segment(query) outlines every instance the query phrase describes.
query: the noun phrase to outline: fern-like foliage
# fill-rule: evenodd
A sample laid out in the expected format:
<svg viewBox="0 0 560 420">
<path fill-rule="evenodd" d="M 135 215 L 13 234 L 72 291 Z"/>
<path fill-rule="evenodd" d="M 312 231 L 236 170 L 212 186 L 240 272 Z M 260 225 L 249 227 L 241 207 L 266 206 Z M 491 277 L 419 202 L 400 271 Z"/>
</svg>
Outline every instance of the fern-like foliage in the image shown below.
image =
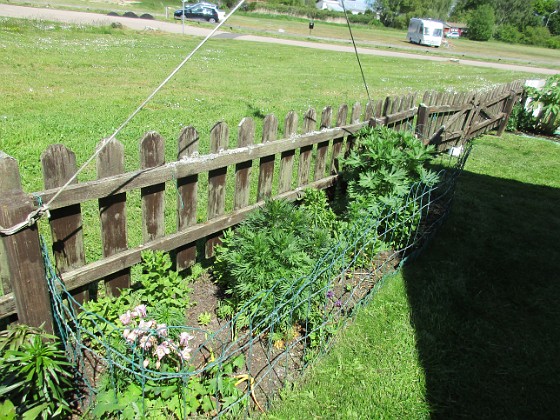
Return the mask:
<svg viewBox="0 0 560 420">
<path fill-rule="evenodd" d="M 297 207 L 286 201 L 278 200 L 266 202 L 262 208 L 254 212 L 234 230 L 225 231 L 221 246 L 217 246 L 214 273 L 219 281 L 224 287 L 227 298 L 220 311 L 229 316 L 243 308 L 243 312 L 237 319 L 238 324 L 250 324 L 257 327 L 264 322 L 274 322 L 281 333 L 287 333 L 294 324 L 307 322 L 310 312 L 317 311 L 325 299 L 324 294 L 318 292 L 326 287 L 327 277 L 319 277 L 310 282 L 309 277 L 318 259 L 333 245 L 330 230 L 336 223 L 335 216 L 328 206 L 323 192 L 307 192 L 302 207 Z"/>
<path fill-rule="evenodd" d="M 342 175 L 347 183 L 348 220 L 359 220 L 364 217 L 374 217 L 383 221 L 374 234 L 382 235 L 386 244 L 397 248 L 405 245 L 419 220 L 418 205 L 411 200 L 410 193 L 413 184 L 420 184 L 431 188 L 438 183 L 439 177 L 435 172 L 426 168 L 434 152 L 433 146 L 426 146 L 410 132 L 392 130 L 384 126 L 374 128 L 366 128 L 358 133 L 355 146 L 346 158 L 341 159 L 343 167 Z"/>
</svg>

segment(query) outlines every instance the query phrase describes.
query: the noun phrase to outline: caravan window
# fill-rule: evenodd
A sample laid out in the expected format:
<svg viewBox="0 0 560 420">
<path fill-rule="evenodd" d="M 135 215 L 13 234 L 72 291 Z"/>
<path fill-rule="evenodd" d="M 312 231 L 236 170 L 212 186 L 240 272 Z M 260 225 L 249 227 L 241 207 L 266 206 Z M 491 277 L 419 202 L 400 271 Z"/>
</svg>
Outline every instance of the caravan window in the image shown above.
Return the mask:
<svg viewBox="0 0 560 420">
<path fill-rule="evenodd" d="M 426 27 L 424 27 L 423 30 L 423 34 L 426 35 L 430 35 L 430 28 Z"/>
<path fill-rule="evenodd" d="M 434 33 L 433 35 L 437 37 L 441 37 L 442 35 L 442 29 L 436 29 L 435 28 Z"/>
</svg>

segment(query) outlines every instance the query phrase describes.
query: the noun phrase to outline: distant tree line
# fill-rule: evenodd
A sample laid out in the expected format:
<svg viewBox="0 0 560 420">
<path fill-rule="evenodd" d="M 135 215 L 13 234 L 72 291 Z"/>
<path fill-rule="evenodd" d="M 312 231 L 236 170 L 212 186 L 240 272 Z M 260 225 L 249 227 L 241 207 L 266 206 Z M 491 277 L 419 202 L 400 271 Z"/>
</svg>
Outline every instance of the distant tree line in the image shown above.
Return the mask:
<svg viewBox="0 0 560 420">
<path fill-rule="evenodd" d="M 468 24 L 468 35 L 471 39 L 483 41 L 493 38 L 507 42 L 532 44 L 556 48 L 560 48 L 560 0 L 434 0 L 430 2 L 423 0 L 370 0 L 371 8 L 379 13 L 381 21 L 385 26 L 403 29 L 407 27 L 410 17 L 422 17 L 464 23 Z"/>
<path fill-rule="evenodd" d="M 560 48 L 560 0 L 396 0 L 366 0 L 371 8 L 361 19 L 356 16 L 353 20 L 355 23 L 376 24 L 380 22 L 387 27 L 405 29 L 411 17 L 422 17 L 468 24 L 468 37 L 474 40 L 486 41 L 492 38 L 511 43 L 520 43 L 544 46 L 552 48 Z M 315 0 L 265 0 L 264 4 L 259 2 L 258 7 L 285 13 L 319 19 L 341 14 L 337 12 L 320 11 L 315 8 Z M 237 0 L 222 0 L 224 5 L 235 4 Z M 253 9 L 256 3 L 249 3 L 248 10 Z"/>
</svg>

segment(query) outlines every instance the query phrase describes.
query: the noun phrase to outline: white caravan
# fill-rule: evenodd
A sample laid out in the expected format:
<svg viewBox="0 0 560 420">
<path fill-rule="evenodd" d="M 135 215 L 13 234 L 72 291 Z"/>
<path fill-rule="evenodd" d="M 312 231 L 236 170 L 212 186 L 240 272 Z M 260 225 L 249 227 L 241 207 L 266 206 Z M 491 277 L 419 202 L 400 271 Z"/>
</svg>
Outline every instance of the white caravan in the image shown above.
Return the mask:
<svg viewBox="0 0 560 420">
<path fill-rule="evenodd" d="M 408 29 L 407 36 L 409 42 L 424 45 L 439 47 L 442 43 L 443 31 L 443 23 L 435 20 L 415 18 L 411 18 Z"/>
</svg>

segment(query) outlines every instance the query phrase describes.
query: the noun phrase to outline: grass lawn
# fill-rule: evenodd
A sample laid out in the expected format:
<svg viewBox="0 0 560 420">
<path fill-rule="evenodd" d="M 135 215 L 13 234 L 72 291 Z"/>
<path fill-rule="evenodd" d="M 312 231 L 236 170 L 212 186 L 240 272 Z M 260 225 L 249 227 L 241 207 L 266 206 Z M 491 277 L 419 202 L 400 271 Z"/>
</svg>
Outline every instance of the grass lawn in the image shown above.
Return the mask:
<svg viewBox="0 0 560 420">
<path fill-rule="evenodd" d="M 560 236 L 560 144 L 533 138 L 505 135 L 501 138 L 486 136 L 477 140 L 459 183 L 451 215 L 423 254 L 398 274 L 389 279 L 370 304 L 360 312 L 355 321 L 340 337 L 332 352 L 312 367 L 293 391 L 286 391 L 269 418 L 281 419 L 322 418 L 505 418 L 510 419 L 555 418 L 560 410 L 558 395 L 560 391 L 560 315 L 559 302 Z"/>
</svg>

